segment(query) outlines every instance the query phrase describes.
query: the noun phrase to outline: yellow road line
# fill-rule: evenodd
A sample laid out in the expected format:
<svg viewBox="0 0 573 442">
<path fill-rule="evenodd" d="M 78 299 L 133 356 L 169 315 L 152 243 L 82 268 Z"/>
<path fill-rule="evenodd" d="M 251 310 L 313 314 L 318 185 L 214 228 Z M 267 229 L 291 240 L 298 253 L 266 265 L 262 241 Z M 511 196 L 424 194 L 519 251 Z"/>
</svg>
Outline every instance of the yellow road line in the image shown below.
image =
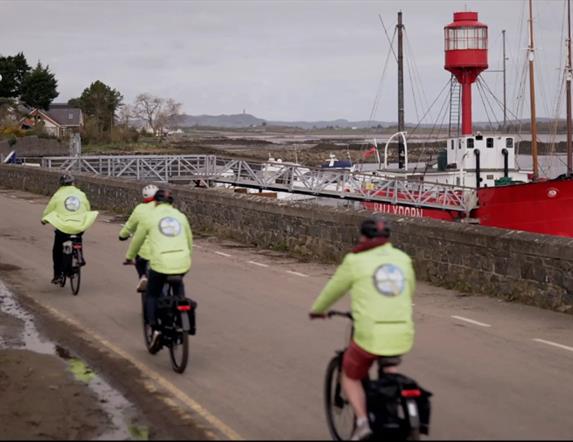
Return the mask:
<svg viewBox="0 0 573 442">
<path fill-rule="evenodd" d="M 156 372 L 145 365 L 124 351 L 96 333 L 80 324 L 75 320 L 65 315 L 51 306 L 41 305 L 45 308 L 53 315 L 62 321 L 72 325 L 78 328 L 98 342 L 134 365 L 141 371 L 178 399 L 196 413 L 208 422 L 217 430 L 230 440 L 244 440 L 240 435 L 194 400 Z"/>
</svg>

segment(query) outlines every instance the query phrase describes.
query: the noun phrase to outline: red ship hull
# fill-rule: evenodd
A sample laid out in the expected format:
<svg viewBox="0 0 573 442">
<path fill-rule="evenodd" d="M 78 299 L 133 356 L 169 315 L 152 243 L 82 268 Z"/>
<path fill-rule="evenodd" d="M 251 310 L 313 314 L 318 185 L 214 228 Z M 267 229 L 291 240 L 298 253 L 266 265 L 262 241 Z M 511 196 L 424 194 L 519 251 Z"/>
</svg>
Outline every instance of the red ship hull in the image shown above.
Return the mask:
<svg viewBox="0 0 573 442">
<path fill-rule="evenodd" d="M 475 209 L 471 212 L 471 217 L 479 220 L 479 225 L 568 237 L 573 237 L 573 178 L 567 178 L 478 189 L 479 208 Z M 364 203 L 365 208 L 372 211 L 402 216 L 425 217 L 450 221 L 460 221 L 464 216 L 463 212 L 440 209 L 420 207 L 386 203 L 370 203 Z"/>
<path fill-rule="evenodd" d="M 567 178 L 479 189 L 478 194 L 480 207 L 472 212 L 472 216 L 479 219 L 480 225 L 519 230 L 568 237 L 573 237 L 573 178 Z"/>
<path fill-rule="evenodd" d="M 442 220 L 453 221 L 460 219 L 464 215 L 457 211 L 451 211 L 443 209 L 439 209 L 422 207 L 416 207 L 404 205 L 387 203 L 381 203 L 365 202 L 363 204 L 366 209 L 375 212 L 386 213 L 399 216 L 426 217 Z"/>
</svg>

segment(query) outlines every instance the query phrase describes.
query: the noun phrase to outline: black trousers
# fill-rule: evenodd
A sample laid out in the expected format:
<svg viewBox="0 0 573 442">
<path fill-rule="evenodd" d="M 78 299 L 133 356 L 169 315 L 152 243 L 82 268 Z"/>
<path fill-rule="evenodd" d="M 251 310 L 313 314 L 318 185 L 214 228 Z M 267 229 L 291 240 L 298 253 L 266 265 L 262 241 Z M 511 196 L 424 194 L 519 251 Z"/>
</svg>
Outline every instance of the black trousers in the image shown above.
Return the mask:
<svg viewBox="0 0 573 442">
<path fill-rule="evenodd" d="M 54 243 L 52 252 L 53 262 L 53 266 L 54 278 L 60 277 L 64 271 L 63 262 L 63 243 L 70 239 L 70 235 L 65 233 L 55 229 Z M 83 233 L 76 234 L 81 243 Z"/>
<path fill-rule="evenodd" d="M 157 272 L 149 268 L 148 271 L 148 281 L 145 299 L 146 317 L 148 322 L 153 328 L 157 328 L 157 300 L 162 294 L 163 287 L 167 280 L 168 276 L 177 276 L 175 275 L 169 275 Z M 183 298 L 185 296 L 183 283 L 173 285 L 173 291 L 175 296 Z"/>
<path fill-rule="evenodd" d="M 147 274 L 148 264 L 149 261 L 137 255 L 135 259 L 135 265 L 139 278 Z"/>
</svg>

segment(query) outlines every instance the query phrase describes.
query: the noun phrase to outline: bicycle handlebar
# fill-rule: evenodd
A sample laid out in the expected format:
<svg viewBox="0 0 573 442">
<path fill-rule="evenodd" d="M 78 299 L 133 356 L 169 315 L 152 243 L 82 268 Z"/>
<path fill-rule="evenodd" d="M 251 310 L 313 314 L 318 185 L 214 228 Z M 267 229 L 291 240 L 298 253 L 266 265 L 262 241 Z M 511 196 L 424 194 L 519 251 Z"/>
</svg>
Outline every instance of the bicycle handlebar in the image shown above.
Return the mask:
<svg viewBox="0 0 573 442">
<path fill-rule="evenodd" d="M 353 318 L 351 312 L 345 312 L 333 310 L 331 310 L 323 314 L 315 313 L 310 313 L 310 319 L 324 319 L 328 318 L 329 319 L 335 316 L 344 317 L 353 320 Z"/>
<path fill-rule="evenodd" d="M 334 317 L 335 316 L 349 318 L 347 319 L 353 320 L 353 317 L 351 312 L 347 312 L 332 310 L 331 310 L 326 313 L 326 314 L 328 318 Z"/>
</svg>

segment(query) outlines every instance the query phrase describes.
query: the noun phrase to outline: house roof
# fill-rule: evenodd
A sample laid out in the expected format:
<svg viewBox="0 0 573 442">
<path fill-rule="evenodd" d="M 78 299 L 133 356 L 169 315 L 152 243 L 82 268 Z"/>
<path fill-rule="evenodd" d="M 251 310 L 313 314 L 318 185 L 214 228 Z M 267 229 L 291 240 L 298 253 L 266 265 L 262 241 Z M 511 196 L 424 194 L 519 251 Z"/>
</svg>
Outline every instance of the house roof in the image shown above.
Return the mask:
<svg viewBox="0 0 573 442">
<path fill-rule="evenodd" d="M 57 121 L 52 118 L 46 111 L 37 108 L 30 112 L 29 116 L 39 116 L 45 119 L 50 121 L 52 123 L 57 126 L 61 126 L 61 124 Z M 22 123 L 26 118 L 26 117 L 21 120 Z"/>
<path fill-rule="evenodd" d="M 50 105 L 50 109 L 61 108 L 73 108 L 73 106 L 67 103 L 51 103 Z"/>
<path fill-rule="evenodd" d="M 52 104 L 49 109 L 46 113 L 49 117 L 57 122 L 62 126 L 81 126 L 82 116 L 81 109 L 72 107 L 72 106 L 65 104 Z"/>
</svg>

